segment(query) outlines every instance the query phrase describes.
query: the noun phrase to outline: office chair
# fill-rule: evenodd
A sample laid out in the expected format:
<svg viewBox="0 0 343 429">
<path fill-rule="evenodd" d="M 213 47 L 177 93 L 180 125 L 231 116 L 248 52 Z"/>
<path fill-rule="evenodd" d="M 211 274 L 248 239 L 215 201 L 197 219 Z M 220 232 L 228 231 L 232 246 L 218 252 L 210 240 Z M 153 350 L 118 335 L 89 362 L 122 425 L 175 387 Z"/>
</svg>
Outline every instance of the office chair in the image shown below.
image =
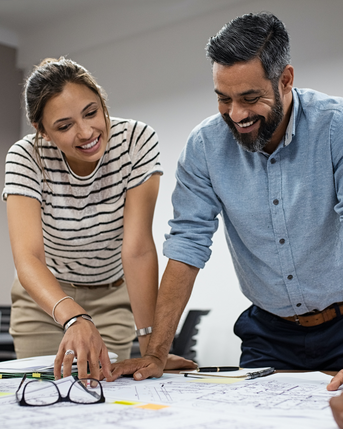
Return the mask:
<svg viewBox="0 0 343 429">
<path fill-rule="evenodd" d="M 16 357 L 13 340 L 12 336 L 9 333 L 9 329 L 11 309 L 11 305 L 0 305 L 0 361 L 15 359 Z"/>
<path fill-rule="evenodd" d="M 194 337 L 198 332 L 197 326 L 202 318 L 200 317 L 207 315 L 211 310 L 190 310 L 187 315 L 179 334 L 175 336 L 170 351 L 170 353 L 195 361 L 196 361 L 196 352 L 193 348 L 196 344 L 197 341 Z M 140 357 L 140 355 L 138 339 L 136 338 L 133 342 L 131 353 L 131 358 Z"/>
<path fill-rule="evenodd" d="M 202 318 L 200 317 L 207 315 L 211 310 L 190 310 L 187 315 L 185 320 L 178 335 L 176 335 L 173 341 L 170 353 L 184 357 L 184 358 L 196 361 L 196 352 L 193 348 L 196 344 L 197 340 L 194 338 L 198 332 L 197 326 Z M 0 305 L 0 361 L 15 359 L 16 357 L 13 340 L 9 332 L 10 317 L 11 309 L 11 305 Z M 138 339 L 136 338 L 133 342 L 130 358 L 140 357 L 140 353 Z"/>
</svg>

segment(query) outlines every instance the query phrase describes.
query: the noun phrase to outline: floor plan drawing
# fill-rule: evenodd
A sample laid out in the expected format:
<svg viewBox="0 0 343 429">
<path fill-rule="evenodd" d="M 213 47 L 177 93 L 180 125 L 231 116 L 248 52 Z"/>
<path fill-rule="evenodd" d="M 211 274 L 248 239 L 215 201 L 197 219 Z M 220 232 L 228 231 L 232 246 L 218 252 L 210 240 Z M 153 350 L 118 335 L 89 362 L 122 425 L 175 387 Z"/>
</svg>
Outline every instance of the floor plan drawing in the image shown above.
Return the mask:
<svg viewBox="0 0 343 429">
<path fill-rule="evenodd" d="M 102 382 L 106 403 L 102 404 L 82 405 L 67 403 L 61 403 L 45 407 L 20 407 L 16 402 L 14 393 L 20 381 L 16 379 L 0 380 L 0 429 L 16 429 L 21 426 L 27 429 L 40 429 L 45 426 L 51 429 L 64 429 L 69 426 L 75 429 L 85 429 L 97 427 L 104 429 L 161 429 L 258 429 L 288 429 L 292 425 L 306 429 L 338 429 L 332 417 L 328 402 L 330 397 L 341 392 L 328 392 L 325 387 L 331 379 L 324 374 L 311 372 L 311 375 L 291 374 L 277 374 L 256 380 L 242 381 L 231 384 L 219 384 L 212 382 L 193 381 L 179 375 L 171 375 L 167 374 L 160 379 L 153 379 L 137 382 L 129 378 L 122 378 L 112 383 Z M 62 394 L 65 393 L 71 381 L 60 382 Z"/>
</svg>

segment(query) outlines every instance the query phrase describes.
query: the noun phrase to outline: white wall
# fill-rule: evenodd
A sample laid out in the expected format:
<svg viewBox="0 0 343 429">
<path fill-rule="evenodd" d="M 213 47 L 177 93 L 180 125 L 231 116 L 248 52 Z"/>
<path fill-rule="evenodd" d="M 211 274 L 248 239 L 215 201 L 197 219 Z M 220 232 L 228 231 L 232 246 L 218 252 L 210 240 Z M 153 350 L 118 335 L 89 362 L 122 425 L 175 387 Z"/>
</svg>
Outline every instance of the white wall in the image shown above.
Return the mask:
<svg viewBox="0 0 343 429">
<path fill-rule="evenodd" d="M 219 30 L 224 23 L 243 13 L 270 10 L 285 22 L 290 32 L 293 61 L 296 71 L 295 86 L 307 86 L 332 94 L 343 96 L 341 73 L 343 62 L 343 27 L 340 22 L 343 15 L 343 0 L 289 0 L 285 2 L 270 0 L 227 2 L 219 1 L 214 3 L 217 8 L 209 8 L 205 14 L 202 9 L 196 14 L 187 14 L 183 20 L 177 21 L 169 18 L 165 1 L 161 10 L 155 5 L 153 22 L 150 27 L 138 23 L 148 19 L 147 11 L 132 8 L 130 18 L 115 7 L 97 11 L 95 16 L 85 12 L 68 20 L 43 26 L 23 39 L 19 46 L 19 65 L 30 69 L 34 63 L 47 56 L 68 55 L 88 68 L 108 92 L 111 115 L 130 117 L 147 122 L 156 129 L 160 137 L 164 174 L 155 216 L 154 233 L 160 258 L 160 270 L 162 274 L 166 261 L 162 254 L 163 234 L 168 231 L 167 221 L 173 215 L 170 199 L 174 183 L 174 172 L 178 156 L 192 128 L 205 117 L 216 112 L 216 104 L 213 92 L 210 66 L 205 58 L 204 47 L 208 38 Z M 211 313 L 202 320 L 198 339 L 198 359 L 201 364 L 236 364 L 239 358 L 239 340 L 232 334 L 232 327 L 236 317 L 250 304 L 240 292 L 220 225 L 220 231 L 214 236 L 213 255 L 205 269 L 199 274 L 193 294 L 187 308 L 211 309 Z M 125 25 L 138 29 L 129 34 Z M 193 0 L 189 3 L 196 9 L 197 1 Z M 89 27 L 89 36 L 83 29 Z M 93 21 L 104 26 L 92 25 Z M 23 125 L 23 133 L 27 128 Z"/>
</svg>

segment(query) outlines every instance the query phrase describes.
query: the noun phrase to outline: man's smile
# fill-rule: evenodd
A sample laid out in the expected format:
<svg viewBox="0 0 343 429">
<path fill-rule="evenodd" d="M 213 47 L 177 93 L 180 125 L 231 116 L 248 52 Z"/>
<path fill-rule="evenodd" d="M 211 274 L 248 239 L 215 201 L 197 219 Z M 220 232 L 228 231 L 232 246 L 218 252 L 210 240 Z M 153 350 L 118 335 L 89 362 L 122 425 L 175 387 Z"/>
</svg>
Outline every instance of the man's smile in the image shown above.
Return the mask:
<svg viewBox="0 0 343 429">
<path fill-rule="evenodd" d="M 254 119 L 253 120 L 237 122 L 232 121 L 236 128 L 238 132 L 242 134 L 245 133 L 249 133 L 253 131 L 259 127 L 259 117 L 258 117 Z"/>
</svg>

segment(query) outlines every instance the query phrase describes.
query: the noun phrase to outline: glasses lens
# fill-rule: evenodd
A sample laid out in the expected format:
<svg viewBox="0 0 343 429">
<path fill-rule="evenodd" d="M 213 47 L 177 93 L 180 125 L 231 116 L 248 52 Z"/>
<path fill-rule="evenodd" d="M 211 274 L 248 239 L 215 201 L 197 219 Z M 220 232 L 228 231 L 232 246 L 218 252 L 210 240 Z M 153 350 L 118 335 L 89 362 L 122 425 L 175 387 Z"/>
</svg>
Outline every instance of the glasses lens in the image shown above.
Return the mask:
<svg viewBox="0 0 343 429">
<path fill-rule="evenodd" d="M 57 388 L 52 382 L 46 381 L 35 380 L 28 382 L 23 391 L 24 398 L 27 404 L 36 406 L 49 405 L 53 404 L 57 402 L 59 398 L 59 393 Z"/>
<path fill-rule="evenodd" d="M 80 379 L 73 384 L 71 388 L 69 396 L 71 401 L 78 403 L 87 404 L 95 403 L 99 402 L 102 397 L 102 389 L 99 381 L 94 379 Z"/>
</svg>

